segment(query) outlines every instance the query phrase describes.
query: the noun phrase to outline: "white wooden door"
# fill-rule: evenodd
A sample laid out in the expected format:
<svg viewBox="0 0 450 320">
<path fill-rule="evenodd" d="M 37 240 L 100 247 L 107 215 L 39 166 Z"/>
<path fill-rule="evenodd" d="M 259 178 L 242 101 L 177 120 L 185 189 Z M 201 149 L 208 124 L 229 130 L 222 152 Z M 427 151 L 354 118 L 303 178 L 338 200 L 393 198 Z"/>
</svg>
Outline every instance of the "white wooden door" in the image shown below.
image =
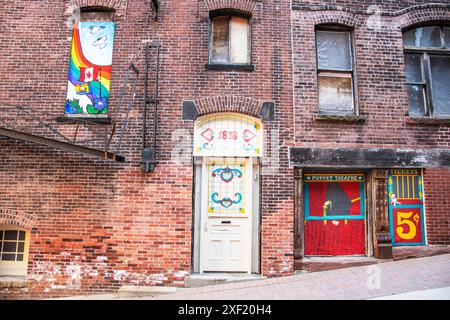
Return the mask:
<svg viewBox="0 0 450 320">
<path fill-rule="evenodd" d="M 200 248 L 200 272 L 242 272 L 251 273 L 252 239 L 252 158 L 204 158 L 202 170 L 202 202 Z"/>
</svg>

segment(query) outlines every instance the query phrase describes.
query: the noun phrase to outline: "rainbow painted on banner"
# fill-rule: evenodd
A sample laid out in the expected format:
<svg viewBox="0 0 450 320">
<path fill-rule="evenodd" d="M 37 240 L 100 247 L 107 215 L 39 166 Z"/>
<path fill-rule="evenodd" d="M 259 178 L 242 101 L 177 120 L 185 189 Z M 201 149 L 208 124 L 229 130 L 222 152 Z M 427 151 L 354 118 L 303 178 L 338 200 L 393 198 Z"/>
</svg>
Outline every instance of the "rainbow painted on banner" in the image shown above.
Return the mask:
<svg viewBox="0 0 450 320">
<path fill-rule="evenodd" d="M 67 97 L 65 109 L 65 113 L 71 115 L 104 115 L 108 114 L 110 86 L 112 63 L 112 55 L 115 25 L 113 22 L 79 22 L 74 26 L 71 53 L 71 57 L 69 69 Z M 95 59 L 97 64 L 91 61 Z M 87 55 L 91 57 L 90 61 Z"/>
</svg>

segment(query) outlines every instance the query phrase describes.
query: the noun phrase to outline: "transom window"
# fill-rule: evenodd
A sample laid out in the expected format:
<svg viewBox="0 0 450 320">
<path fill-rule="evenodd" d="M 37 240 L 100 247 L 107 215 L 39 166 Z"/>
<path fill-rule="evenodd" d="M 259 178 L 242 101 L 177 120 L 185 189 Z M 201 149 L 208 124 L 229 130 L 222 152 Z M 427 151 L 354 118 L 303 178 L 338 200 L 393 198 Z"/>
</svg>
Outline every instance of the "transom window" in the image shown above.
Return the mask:
<svg viewBox="0 0 450 320">
<path fill-rule="evenodd" d="M 354 63 L 352 39 L 352 33 L 347 30 L 330 28 L 326 29 L 316 30 L 316 42 L 318 74 L 319 108 L 319 113 L 332 114 L 352 114 L 356 112 L 355 102 L 354 77 Z"/>
<path fill-rule="evenodd" d="M 29 233 L 26 231 L 18 229 L 13 226 L 0 226 L 0 275 L 26 275 L 28 256 Z"/>
<path fill-rule="evenodd" d="M 409 116 L 450 117 L 450 27 L 434 26 L 426 26 L 409 30 L 403 33 L 403 41 L 405 52 L 405 66 L 408 96 Z"/>
<path fill-rule="evenodd" d="M 209 64 L 225 64 L 248 65 L 251 63 L 250 42 L 250 27 L 249 18 L 238 16 L 217 16 L 212 18 L 211 23 L 210 52 Z"/>
</svg>

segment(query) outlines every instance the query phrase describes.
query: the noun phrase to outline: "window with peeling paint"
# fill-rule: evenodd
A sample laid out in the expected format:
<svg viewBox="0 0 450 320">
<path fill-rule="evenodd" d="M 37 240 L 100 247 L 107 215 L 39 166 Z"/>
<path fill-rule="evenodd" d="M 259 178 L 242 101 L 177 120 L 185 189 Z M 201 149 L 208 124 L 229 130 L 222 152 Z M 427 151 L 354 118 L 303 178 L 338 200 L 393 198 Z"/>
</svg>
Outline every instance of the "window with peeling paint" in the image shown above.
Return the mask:
<svg viewBox="0 0 450 320">
<path fill-rule="evenodd" d="M 335 29 L 331 30 L 316 30 L 316 44 L 318 72 L 319 112 L 329 114 L 351 114 L 355 113 L 354 76 L 353 77 L 354 65 L 352 39 L 351 32 L 345 30 Z"/>
<path fill-rule="evenodd" d="M 250 28 L 249 19 L 247 18 L 235 16 L 220 16 L 212 19 L 211 28 L 210 53 L 210 64 L 250 64 Z"/>
<path fill-rule="evenodd" d="M 17 275 L 26 275 L 27 271 L 29 236 L 29 232 L 16 228 L 18 227 L 7 225 L 0 225 L 0 275 L 16 276 Z"/>
<path fill-rule="evenodd" d="M 408 30 L 403 33 L 403 40 L 405 55 L 405 67 L 407 91 L 409 111 L 409 116 L 430 117 L 450 117 L 450 28 L 438 26 L 425 26 Z"/>
</svg>

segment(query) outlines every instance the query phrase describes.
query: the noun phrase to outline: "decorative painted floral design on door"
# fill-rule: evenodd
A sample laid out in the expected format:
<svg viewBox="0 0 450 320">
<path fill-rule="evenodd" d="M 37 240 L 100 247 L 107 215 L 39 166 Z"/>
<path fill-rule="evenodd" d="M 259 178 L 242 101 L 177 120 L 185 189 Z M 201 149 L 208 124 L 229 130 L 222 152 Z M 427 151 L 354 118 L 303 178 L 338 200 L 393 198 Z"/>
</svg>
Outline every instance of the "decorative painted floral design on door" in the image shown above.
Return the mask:
<svg viewBox="0 0 450 320">
<path fill-rule="evenodd" d="M 245 197 L 245 179 L 244 175 L 245 167 L 245 163 L 232 164 L 216 163 L 209 164 L 209 180 L 208 205 L 210 214 L 240 214 L 245 213 L 245 207 L 244 203 Z"/>
<path fill-rule="evenodd" d="M 242 171 L 237 169 L 233 169 L 228 166 L 225 167 L 227 168 L 219 168 L 213 171 L 212 175 L 213 177 L 220 176 L 221 180 L 227 183 L 233 180 L 234 177 L 242 177 Z"/>
<path fill-rule="evenodd" d="M 65 114 L 71 116 L 106 116 L 109 109 L 110 81 L 111 76 L 113 45 L 114 41 L 115 23 L 111 22 L 80 22 L 74 26 L 69 70 L 67 96 L 65 107 Z"/>
</svg>

